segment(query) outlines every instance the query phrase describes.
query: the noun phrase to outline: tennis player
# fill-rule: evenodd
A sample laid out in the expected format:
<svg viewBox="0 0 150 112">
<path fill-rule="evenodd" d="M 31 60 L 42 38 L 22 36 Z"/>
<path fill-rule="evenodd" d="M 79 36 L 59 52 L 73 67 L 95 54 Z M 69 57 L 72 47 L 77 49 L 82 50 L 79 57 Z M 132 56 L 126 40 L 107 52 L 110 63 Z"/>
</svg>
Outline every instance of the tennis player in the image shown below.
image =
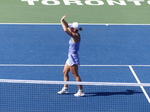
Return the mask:
<svg viewBox="0 0 150 112">
<path fill-rule="evenodd" d="M 81 37 L 80 39 L 80 34 L 78 32 L 80 29 L 82 32 L 82 29 L 77 22 L 73 22 L 71 26 L 69 26 L 67 22 L 64 20 L 66 17 L 66 15 L 64 15 L 61 19 L 60 21 L 62 25 L 63 30 L 70 36 L 71 36 L 71 38 L 69 42 L 69 49 L 68 58 L 64 66 L 63 75 L 64 73 L 64 81 L 69 81 L 69 74 L 67 73 L 71 72 L 74 77 L 76 81 L 80 82 L 81 80 L 80 75 L 79 77 L 78 71 L 79 59 L 78 54 L 80 43 Z M 82 85 L 78 85 L 78 92 L 73 95 L 78 97 L 82 96 L 86 96 L 85 95 L 83 91 Z M 58 94 L 64 94 L 68 93 L 68 86 L 69 85 L 65 84 L 61 91 L 58 92 Z"/>
</svg>

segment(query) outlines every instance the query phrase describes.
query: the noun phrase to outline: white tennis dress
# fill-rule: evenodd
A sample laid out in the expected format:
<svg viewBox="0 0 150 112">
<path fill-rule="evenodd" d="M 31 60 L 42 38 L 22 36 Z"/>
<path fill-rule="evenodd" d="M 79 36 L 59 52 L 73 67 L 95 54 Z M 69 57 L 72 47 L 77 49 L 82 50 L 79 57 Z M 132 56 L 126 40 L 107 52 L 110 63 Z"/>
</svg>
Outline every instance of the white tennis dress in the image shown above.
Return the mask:
<svg viewBox="0 0 150 112">
<path fill-rule="evenodd" d="M 70 38 L 69 45 L 69 47 L 68 58 L 66 62 L 69 66 L 73 66 L 74 64 L 79 65 L 80 64 L 79 59 L 78 53 L 80 45 L 80 41 L 77 43 L 72 42 Z"/>
</svg>

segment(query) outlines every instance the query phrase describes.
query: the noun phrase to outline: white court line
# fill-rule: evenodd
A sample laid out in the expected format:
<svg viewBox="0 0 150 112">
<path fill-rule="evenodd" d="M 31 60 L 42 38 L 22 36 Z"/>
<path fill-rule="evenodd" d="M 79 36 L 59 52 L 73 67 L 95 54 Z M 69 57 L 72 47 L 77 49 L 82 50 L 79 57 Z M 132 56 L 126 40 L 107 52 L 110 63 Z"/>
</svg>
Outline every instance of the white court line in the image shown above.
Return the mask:
<svg viewBox="0 0 150 112">
<path fill-rule="evenodd" d="M 53 67 L 57 66 L 55 67 L 63 66 L 65 65 L 57 64 L 0 64 L 0 66 L 18 66 L 22 67 L 20 66 L 31 67 L 50 67 L 53 66 L 51 67 L 55 66 Z M 150 67 L 150 65 L 81 65 L 79 66 L 89 67 L 93 67 L 91 66 L 96 67 L 110 67 L 108 66 L 116 67 L 114 66 L 118 67 L 116 66 L 121 67 L 127 67 L 131 66 L 144 67 Z"/>
<path fill-rule="evenodd" d="M 47 64 L 0 64 L 0 66 L 4 66 L 2 67 L 7 66 L 5 67 L 9 66 L 13 66 L 16 67 L 14 66 L 19 67 L 52 67 L 50 66 L 54 67 L 57 66 L 55 67 L 63 66 L 65 65 L 57 65 L 53 64 L 55 65 Z"/>
<path fill-rule="evenodd" d="M 0 23 L 2 25 L 61 25 L 61 23 Z M 80 23 L 80 25 L 107 25 L 105 24 L 110 25 L 119 25 L 117 26 L 122 25 L 130 25 L 128 26 L 132 25 L 136 25 L 134 26 L 139 25 L 137 26 L 141 25 L 144 25 L 149 26 L 150 24 L 130 24 L 124 23 L 120 24 L 110 23 Z M 71 24 L 73 23 L 68 23 Z"/>
<path fill-rule="evenodd" d="M 134 70 L 133 70 L 132 66 L 129 66 L 130 69 L 133 75 L 138 83 L 138 84 L 142 84 L 141 83 Z M 143 86 L 140 86 L 140 87 L 142 90 L 149 103 L 150 103 L 150 98 Z"/>
<path fill-rule="evenodd" d="M 143 66 L 144 67 L 148 66 L 147 67 L 149 66 L 150 68 L 150 65 L 79 65 L 82 66 L 107 66 L 105 67 L 110 66 L 118 66 L 122 67 L 120 66 L 125 67 L 132 66 L 136 66 L 139 67 L 137 66 L 142 67 Z"/>
</svg>

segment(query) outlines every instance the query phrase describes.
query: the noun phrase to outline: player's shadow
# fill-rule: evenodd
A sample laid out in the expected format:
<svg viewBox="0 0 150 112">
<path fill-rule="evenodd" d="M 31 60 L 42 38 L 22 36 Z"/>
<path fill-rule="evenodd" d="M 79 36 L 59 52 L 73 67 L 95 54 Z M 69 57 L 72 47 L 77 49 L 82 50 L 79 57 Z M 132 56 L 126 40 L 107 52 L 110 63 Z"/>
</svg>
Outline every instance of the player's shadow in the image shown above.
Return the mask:
<svg viewBox="0 0 150 112">
<path fill-rule="evenodd" d="M 126 90 L 122 92 L 94 92 L 86 93 L 87 98 L 88 97 L 93 96 L 105 96 L 118 95 L 130 95 L 142 93 L 144 92 L 140 92 L 133 90 Z"/>
</svg>

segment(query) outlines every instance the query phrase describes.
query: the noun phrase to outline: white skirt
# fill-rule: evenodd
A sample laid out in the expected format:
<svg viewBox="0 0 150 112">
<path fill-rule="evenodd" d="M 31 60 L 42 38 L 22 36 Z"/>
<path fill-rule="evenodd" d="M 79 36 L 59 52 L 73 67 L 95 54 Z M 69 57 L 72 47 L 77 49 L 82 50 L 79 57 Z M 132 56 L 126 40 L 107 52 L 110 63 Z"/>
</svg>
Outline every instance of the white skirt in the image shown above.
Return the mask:
<svg viewBox="0 0 150 112">
<path fill-rule="evenodd" d="M 68 54 L 68 58 L 66 62 L 69 66 L 73 66 L 74 64 L 79 65 L 80 65 L 79 61 L 79 57 L 78 54 Z"/>
</svg>

